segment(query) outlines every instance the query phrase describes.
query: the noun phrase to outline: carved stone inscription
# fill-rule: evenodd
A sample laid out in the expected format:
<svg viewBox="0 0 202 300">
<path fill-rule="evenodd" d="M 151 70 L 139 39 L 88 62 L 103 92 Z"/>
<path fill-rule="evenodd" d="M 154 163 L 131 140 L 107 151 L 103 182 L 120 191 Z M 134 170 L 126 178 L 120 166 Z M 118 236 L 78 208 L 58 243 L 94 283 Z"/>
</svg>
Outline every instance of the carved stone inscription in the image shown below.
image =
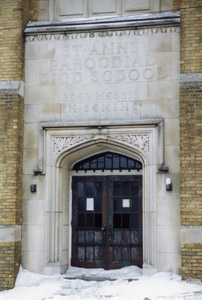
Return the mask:
<svg viewBox="0 0 202 300">
<path fill-rule="evenodd" d="M 136 119 L 140 118 L 140 102 L 148 99 L 148 82 L 163 81 L 172 80 L 172 66 L 167 68 L 162 58 L 162 52 L 159 60 L 159 53 L 154 51 L 150 51 L 150 41 L 152 41 L 153 45 L 158 44 L 160 38 L 167 40 L 168 37 L 161 33 L 159 38 L 157 34 L 152 36 L 148 35 L 135 35 L 130 33 L 122 35 L 103 36 L 101 37 L 97 34 L 83 36 L 78 34 L 67 39 L 53 39 L 40 41 L 50 49 L 51 56 L 38 67 L 37 85 L 41 87 L 54 86 L 54 102 L 62 104 L 61 108 L 63 115 L 78 121 L 86 120 L 90 118 L 102 120 L 119 118 L 123 120 L 128 119 Z M 157 50 L 157 46 L 151 46 Z"/>
</svg>

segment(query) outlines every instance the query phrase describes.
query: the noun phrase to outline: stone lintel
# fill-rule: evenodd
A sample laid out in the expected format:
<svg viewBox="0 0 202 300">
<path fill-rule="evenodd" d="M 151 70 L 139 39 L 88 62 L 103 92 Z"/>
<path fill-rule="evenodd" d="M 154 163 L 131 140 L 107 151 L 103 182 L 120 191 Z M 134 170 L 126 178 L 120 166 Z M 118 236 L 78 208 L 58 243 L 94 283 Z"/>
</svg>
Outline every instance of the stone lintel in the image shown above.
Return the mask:
<svg viewBox="0 0 202 300">
<path fill-rule="evenodd" d="M 0 228 L 0 243 L 3 242 L 14 242 L 21 241 L 21 225 L 17 225 L 5 226 L 1 225 Z"/>
<path fill-rule="evenodd" d="M 58 129 L 70 127 L 83 127 L 83 128 L 91 126 L 96 128 L 103 129 L 107 127 L 114 126 L 124 126 L 141 127 L 146 127 L 149 125 L 153 125 L 154 127 L 158 126 L 163 123 L 163 119 L 140 119 L 142 120 L 128 121 L 101 121 L 100 120 L 99 124 L 95 121 L 76 121 L 74 122 L 74 126 L 72 125 L 72 121 L 68 122 L 55 122 L 39 123 L 38 126 L 39 130 L 42 129 L 47 129 L 58 128 Z M 104 128 L 99 128 L 99 127 L 103 127 Z"/>
<path fill-rule="evenodd" d="M 153 26 L 171 26 L 180 24 L 180 13 L 166 12 L 168 13 L 153 13 L 137 15 L 126 16 L 94 18 L 76 19 L 56 21 L 54 22 L 49 21 L 43 22 L 29 22 L 25 30 L 26 35 L 32 34 L 52 32 L 78 32 L 94 30 L 110 30 L 126 29 Z"/>
<path fill-rule="evenodd" d="M 181 74 L 180 77 L 180 85 L 181 87 L 194 86 L 202 86 L 202 73 L 189 73 L 185 74 Z"/>
<path fill-rule="evenodd" d="M 20 81 L 14 81 L 10 80 L 12 81 L 0 81 L 0 94 L 16 94 L 21 96 L 24 97 L 24 82 Z"/>
<path fill-rule="evenodd" d="M 181 243 L 185 244 L 186 243 L 202 243 L 202 226 L 182 226 L 181 229 Z"/>
</svg>

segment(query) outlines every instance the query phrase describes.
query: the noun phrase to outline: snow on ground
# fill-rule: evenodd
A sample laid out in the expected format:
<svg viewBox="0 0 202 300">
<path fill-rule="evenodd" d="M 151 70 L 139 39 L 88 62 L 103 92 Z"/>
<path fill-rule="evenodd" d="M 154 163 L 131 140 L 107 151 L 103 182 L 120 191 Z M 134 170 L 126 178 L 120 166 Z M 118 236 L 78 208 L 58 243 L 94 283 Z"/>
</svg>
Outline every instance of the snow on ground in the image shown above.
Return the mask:
<svg viewBox="0 0 202 300">
<path fill-rule="evenodd" d="M 21 268 L 17 278 L 15 288 L 11 290 L 0 292 L 0 300 L 99 300 L 107 299 L 112 300 L 202 300 L 202 283 L 199 281 L 181 281 L 180 276 L 170 273 L 158 273 L 150 277 L 142 276 L 141 269 L 131 266 L 118 270 L 114 270 L 106 271 L 102 269 L 83 269 L 70 267 L 66 274 L 62 275 L 47 276 L 43 275 L 35 274 Z"/>
</svg>

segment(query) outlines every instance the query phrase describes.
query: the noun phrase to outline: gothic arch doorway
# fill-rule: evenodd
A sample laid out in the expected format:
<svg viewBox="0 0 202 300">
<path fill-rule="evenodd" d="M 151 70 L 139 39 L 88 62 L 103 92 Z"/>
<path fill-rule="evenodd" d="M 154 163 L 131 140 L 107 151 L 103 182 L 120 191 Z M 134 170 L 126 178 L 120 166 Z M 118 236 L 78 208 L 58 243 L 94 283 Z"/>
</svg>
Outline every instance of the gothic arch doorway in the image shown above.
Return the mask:
<svg viewBox="0 0 202 300">
<path fill-rule="evenodd" d="M 87 158 L 78 162 L 73 166 L 72 179 L 72 254 L 71 265 L 79 267 L 102 267 L 106 269 L 111 269 L 131 265 L 142 267 L 143 258 L 142 227 L 142 163 L 136 160 L 121 154 L 107 151 Z"/>
</svg>

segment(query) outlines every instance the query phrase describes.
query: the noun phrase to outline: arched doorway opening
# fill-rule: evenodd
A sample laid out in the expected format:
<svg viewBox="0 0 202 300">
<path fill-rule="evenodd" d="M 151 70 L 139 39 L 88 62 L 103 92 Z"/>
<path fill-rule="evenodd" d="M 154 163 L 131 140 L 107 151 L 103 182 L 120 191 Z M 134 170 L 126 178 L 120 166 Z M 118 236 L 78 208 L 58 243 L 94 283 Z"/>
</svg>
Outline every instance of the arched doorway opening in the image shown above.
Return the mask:
<svg viewBox="0 0 202 300">
<path fill-rule="evenodd" d="M 108 269 L 118 268 L 130 265 L 135 265 L 141 267 L 143 262 L 142 211 L 142 163 L 139 161 L 124 155 L 113 152 L 107 151 L 89 157 L 78 162 L 72 167 L 72 253 L 71 265 L 79 267 L 92 267 L 90 268 L 102 267 Z"/>
<path fill-rule="evenodd" d="M 152 126 L 144 127 L 146 128 L 132 127 L 123 128 L 117 127 L 99 129 L 93 128 L 86 130 L 86 128 L 66 129 L 55 129 L 46 131 L 45 148 L 51 150 L 46 152 L 45 168 L 47 173 L 46 179 L 47 183 L 46 196 L 46 217 L 45 250 L 45 257 L 46 263 L 44 269 L 44 274 L 54 274 L 58 272 L 65 272 L 72 260 L 72 189 L 71 185 L 73 176 L 103 176 L 107 175 L 116 176 L 142 175 L 142 228 L 143 262 L 142 266 L 145 274 L 150 274 L 156 272 L 157 266 L 157 237 L 156 214 L 156 170 L 162 159 L 162 147 L 157 148 L 157 141 L 161 141 L 158 126 Z M 73 170 L 75 164 L 94 155 L 100 154 L 107 151 L 112 152 L 126 157 L 130 159 L 136 160 L 142 164 L 142 170 L 127 168 L 114 169 L 115 167 L 103 170 L 81 170 L 79 171 Z M 159 142 L 160 146 L 163 144 Z M 123 199 L 129 199 L 124 197 Z"/>
</svg>

